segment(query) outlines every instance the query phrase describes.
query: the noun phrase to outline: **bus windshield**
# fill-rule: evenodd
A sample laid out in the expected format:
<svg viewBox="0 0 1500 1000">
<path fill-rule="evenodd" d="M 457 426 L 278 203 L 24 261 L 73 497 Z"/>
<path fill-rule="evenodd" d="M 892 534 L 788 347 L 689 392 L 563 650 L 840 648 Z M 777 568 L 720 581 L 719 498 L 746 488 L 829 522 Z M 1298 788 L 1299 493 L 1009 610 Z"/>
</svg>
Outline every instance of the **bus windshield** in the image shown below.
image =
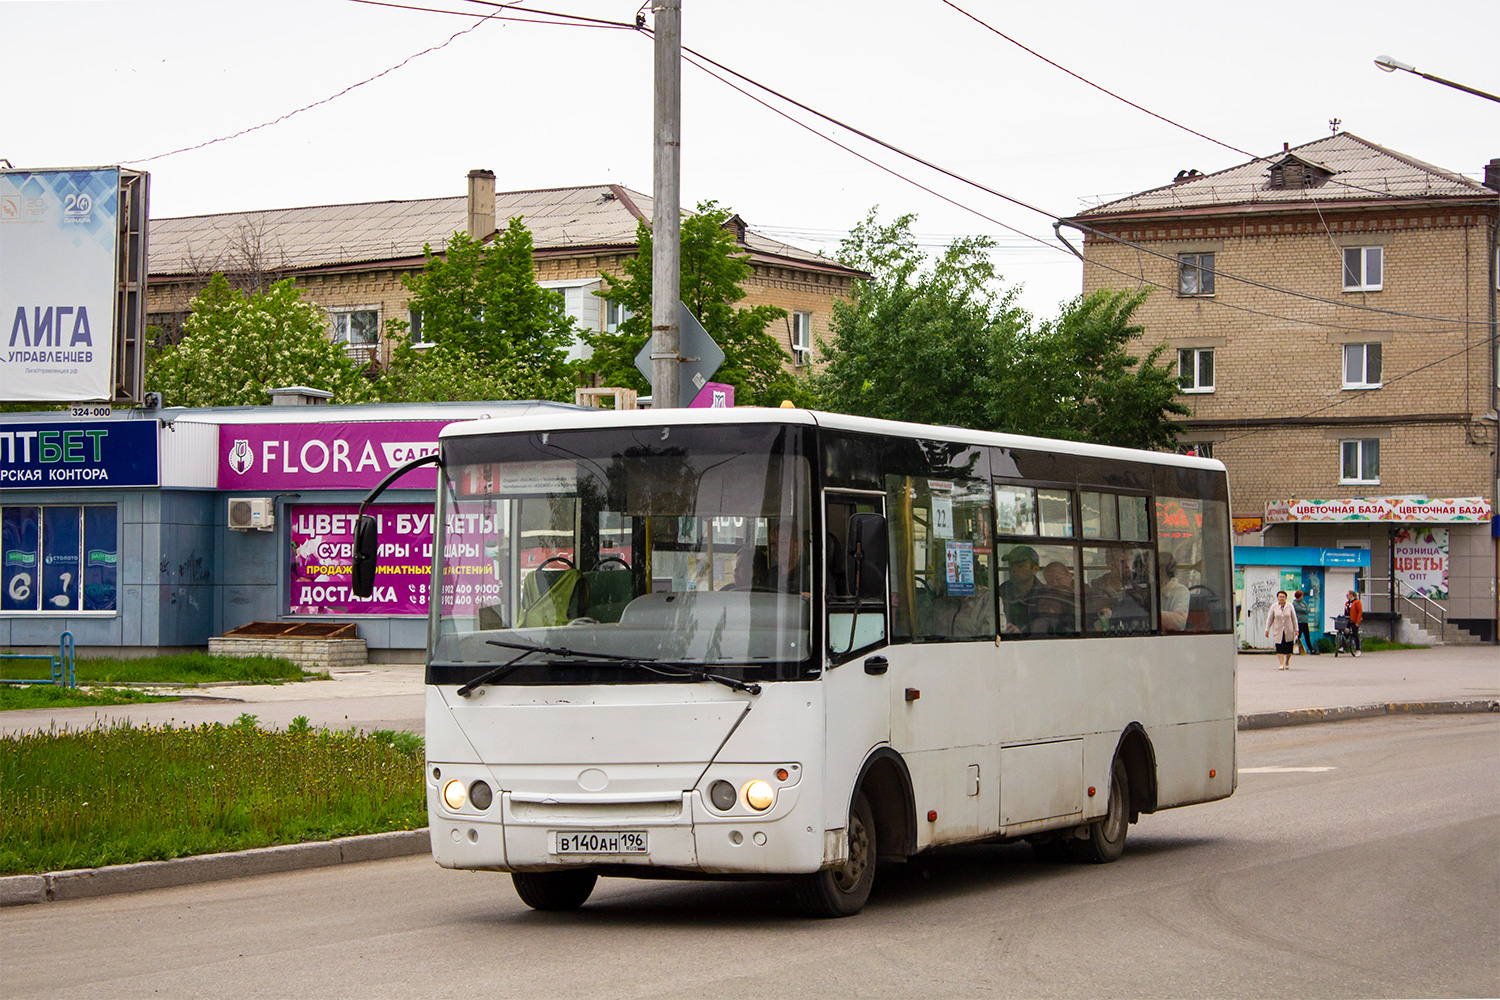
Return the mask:
<svg viewBox="0 0 1500 1000">
<path fill-rule="evenodd" d="M 694 426 L 688 425 L 460 436 L 445 440 L 439 503 L 441 596 L 431 611 L 429 683 L 462 683 L 521 656 L 498 684 L 626 683 L 664 680 L 661 672 L 621 669 L 627 661 L 645 659 L 705 668 L 744 680 L 797 678 L 811 671 L 811 533 L 810 474 L 802 428 L 779 426 Z"/>
</svg>

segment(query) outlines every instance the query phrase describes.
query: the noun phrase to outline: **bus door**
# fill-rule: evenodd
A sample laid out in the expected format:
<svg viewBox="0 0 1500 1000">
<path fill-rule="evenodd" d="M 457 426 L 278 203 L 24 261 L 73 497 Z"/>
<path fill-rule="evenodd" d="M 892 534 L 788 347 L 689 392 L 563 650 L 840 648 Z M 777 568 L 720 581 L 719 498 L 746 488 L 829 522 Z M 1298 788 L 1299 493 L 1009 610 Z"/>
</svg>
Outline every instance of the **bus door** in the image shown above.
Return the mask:
<svg viewBox="0 0 1500 1000">
<path fill-rule="evenodd" d="M 862 514 L 868 528 L 870 515 L 885 516 L 884 493 L 828 490 L 824 492 L 823 531 L 823 587 L 826 615 L 823 625 L 826 648 L 823 673 L 826 725 L 826 768 L 829 808 L 842 814 L 848 804 L 842 793 L 851 792 L 861 764 L 874 748 L 890 742 L 890 688 L 886 655 L 889 630 L 888 598 L 884 573 L 874 582 L 860 572 L 861 561 L 852 558 L 859 526 L 851 519 Z M 843 826 L 842 815 L 829 815 L 831 824 Z"/>
</svg>

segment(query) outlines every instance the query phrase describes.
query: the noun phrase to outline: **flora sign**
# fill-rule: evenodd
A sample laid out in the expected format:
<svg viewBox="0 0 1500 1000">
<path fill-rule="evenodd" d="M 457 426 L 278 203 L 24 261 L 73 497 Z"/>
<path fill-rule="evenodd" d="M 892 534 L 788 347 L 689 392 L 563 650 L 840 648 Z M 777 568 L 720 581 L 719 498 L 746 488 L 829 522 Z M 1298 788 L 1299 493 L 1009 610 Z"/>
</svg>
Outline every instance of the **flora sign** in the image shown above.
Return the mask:
<svg viewBox="0 0 1500 1000">
<path fill-rule="evenodd" d="M 411 460 L 438 452 L 438 434 L 450 421 L 389 421 L 350 423 L 283 423 L 220 425 L 218 486 L 219 490 L 369 489 L 379 484 L 388 474 Z M 412 471 L 399 485 L 404 489 L 435 489 L 435 469 L 426 467 Z"/>
<path fill-rule="evenodd" d="M 1265 518 L 1267 524 L 1297 521 L 1313 522 L 1384 521 L 1402 523 L 1468 523 L 1489 521 L 1493 512 L 1492 505 L 1482 497 L 1444 498 L 1430 498 L 1422 496 L 1392 496 L 1372 498 L 1353 498 L 1323 501 L 1304 501 L 1300 500 L 1272 501 L 1267 504 Z"/>
</svg>

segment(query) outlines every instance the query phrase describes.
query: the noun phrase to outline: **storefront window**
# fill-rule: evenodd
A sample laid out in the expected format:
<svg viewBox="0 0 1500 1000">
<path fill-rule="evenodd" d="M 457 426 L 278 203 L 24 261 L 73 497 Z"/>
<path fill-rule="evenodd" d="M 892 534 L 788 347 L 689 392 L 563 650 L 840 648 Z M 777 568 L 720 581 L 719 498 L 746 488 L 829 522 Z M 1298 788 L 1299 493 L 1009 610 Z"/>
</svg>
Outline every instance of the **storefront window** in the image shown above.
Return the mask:
<svg viewBox="0 0 1500 1000">
<path fill-rule="evenodd" d="M 62 613 L 81 611 L 114 611 L 117 607 L 118 573 L 117 511 L 115 505 L 67 506 L 14 506 L 0 507 L 0 612 Z"/>
</svg>

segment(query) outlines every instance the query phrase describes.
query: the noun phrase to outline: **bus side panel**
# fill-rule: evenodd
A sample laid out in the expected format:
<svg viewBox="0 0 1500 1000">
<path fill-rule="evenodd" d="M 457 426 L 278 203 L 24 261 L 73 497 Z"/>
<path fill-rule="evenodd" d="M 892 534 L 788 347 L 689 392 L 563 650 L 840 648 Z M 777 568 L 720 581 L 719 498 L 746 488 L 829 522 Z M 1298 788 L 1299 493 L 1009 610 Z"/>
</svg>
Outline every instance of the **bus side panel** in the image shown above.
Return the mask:
<svg viewBox="0 0 1500 1000">
<path fill-rule="evenodd" d="M 890 706 L 890 673 L 868 673 L 864 664 L 873 657 L 889 655 L 888 647 L 823 671 L 821 687 L 824 700 L 825 744 L 822 824 L 825 835 L 825 865 L 843 862 L 845 855 L 845 830 L 857 780 L 864 763 L 876 748 L 891 743 Z"/>
<path fill-rule="evenodd" d="M 1233 793 L 1235 780 L 1236 719 L 1229 719 L 1148 729 L 1148 734 L 1157 753 L 1158 810 L 1224 798 Z"/>
</svg>

